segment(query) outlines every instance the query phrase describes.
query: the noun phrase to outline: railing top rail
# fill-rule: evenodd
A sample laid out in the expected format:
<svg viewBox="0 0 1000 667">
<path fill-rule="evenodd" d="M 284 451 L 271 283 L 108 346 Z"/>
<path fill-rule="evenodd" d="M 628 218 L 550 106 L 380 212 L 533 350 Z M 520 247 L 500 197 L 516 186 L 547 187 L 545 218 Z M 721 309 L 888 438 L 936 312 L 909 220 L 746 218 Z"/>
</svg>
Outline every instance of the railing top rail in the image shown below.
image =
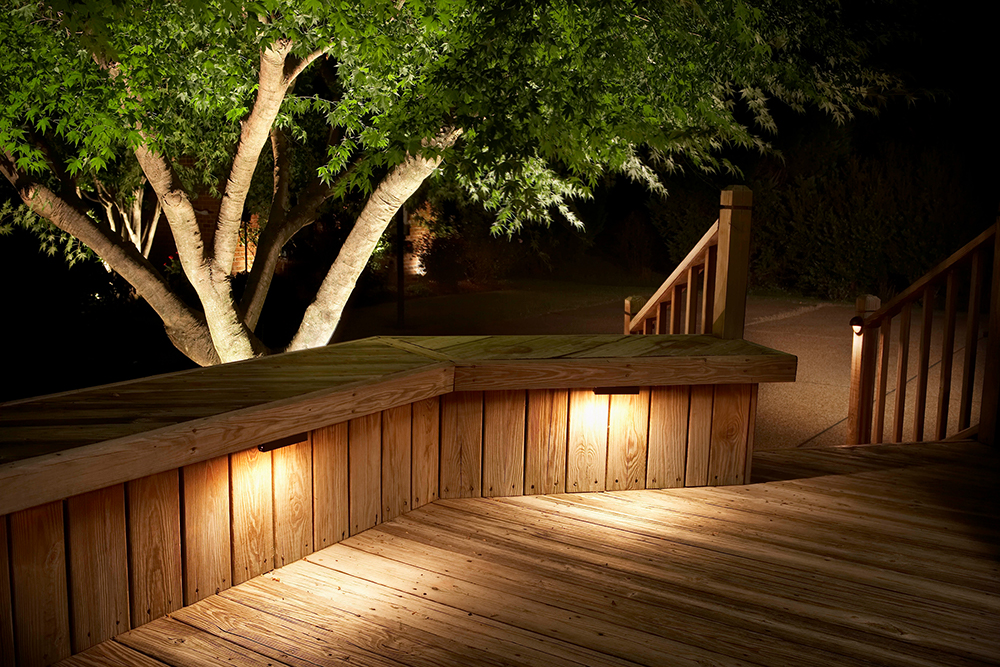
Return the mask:
<svg viewBox="0 0 1000 667">
<path fill-rule="evenodd" d="M 707 248 L 718 243 L 719 223 L 718 218 L 709 229 L 652 296 L 632 319 L 629 331 L 639 331 L 644 320 L 665 295 L 669 295 L 674 286 L 684 279 L 688 268 L 705 252 Z"/>
<path fill-rule="evenodd" d="M 933 283 L 962 261 L 969 257 L 972 253 L 992 239 L 997 232 L 998 223 L 994 223 L 982 233 L 958 250 L 880 308 L 865 319 L 863 326 L 867 327 L 880 325 L 883 319 L 894 316 L 900 312 L 905 304 L 919 298 L 928 285 Z"/>
</svg>

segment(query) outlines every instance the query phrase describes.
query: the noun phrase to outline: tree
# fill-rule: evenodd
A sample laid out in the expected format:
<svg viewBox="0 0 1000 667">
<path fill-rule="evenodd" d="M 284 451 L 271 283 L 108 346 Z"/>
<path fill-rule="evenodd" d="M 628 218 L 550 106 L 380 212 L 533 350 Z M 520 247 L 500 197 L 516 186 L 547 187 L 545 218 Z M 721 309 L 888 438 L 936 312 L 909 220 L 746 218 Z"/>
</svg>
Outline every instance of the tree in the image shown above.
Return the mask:
<svg viewBox="0 0 1000 667">
<path fill-rule="evenodd" d="M 766 134 L 776 130 L 767 106 L 773 98 L 798 109 L 812 103 L 845 119 L 889 81 L 865 67 L 866 39 L 845 29 L 838 1 L 752 0 L 622 2 L 473 0 L 297 0 L 153 0 L 142 8 L 112 0 L 6 0 L 0 12 L 0 170 L 32 212 L 86 245 L 155 309 L 175 347 L 201 365 L 232 361 L 270 352 L 254 334 L 281 249 L 328 202 L 359 193 L 367 199 L 286 350 L 296 350 L 328 343 L 359 276 L 395 212 L 436 169 L 454 179 L 496 213 L 495 232 L 514 230 L 526 222 L 545 222 L 555 213 L 577 223 L 567 202 L 586 195 L 603 171 L 621 172 L 658 190 L 655 168 L 730 169 L 718 150 L 728 145 L 767 150 Z M 172 233 L 181 267 L 198 301 L 189 304 L 142 252 L 161 212 Z M 268 191 L 256 259 L 241 295 L 233 292 L 232 267 L 242 222 L 254 208 L 254 189 Z M 210 227 L 202 230 L 191 200 L 205 187 L 219 191 L 221 206 Z M 145 187 L 155 194 L 156 207 L 143 206 Z"/>
</svg>

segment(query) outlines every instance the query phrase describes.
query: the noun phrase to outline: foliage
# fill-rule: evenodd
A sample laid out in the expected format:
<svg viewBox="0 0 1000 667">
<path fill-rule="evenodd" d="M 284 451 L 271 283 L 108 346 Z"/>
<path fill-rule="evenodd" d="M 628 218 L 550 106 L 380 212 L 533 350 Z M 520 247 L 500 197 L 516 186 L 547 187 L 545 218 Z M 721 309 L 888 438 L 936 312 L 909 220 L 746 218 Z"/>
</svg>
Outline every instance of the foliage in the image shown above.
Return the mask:
<svg viewBox="0 0 1000 667">
<path fill-rule="evenodd" d="M 86 194 L 103 187 L 124 194 L 138 158 L 152 184 L 150 155 L 164 156 L 171 186 L 158 179 L 161 204 L 168 188 L 181 187 L 190 199 L 202 191 L 239 204 L 236 219 L 256 214 L 263 227 L 289 224 L 283 214 L 309 199 L 341 199 L 345 209 L 356 209 L 412 156 L 443 160 L 442 171 L 495 217 L 488 223 L 494 234 L 517 235 L 526 223 L 579 222 L 572 209 L 611 171 L 662 192 L 657 174 L 687 166 L 704 172 L 735 170 L 720 152 L 726 146 L 764 152 L 776 125 L 769 108 L 773 99 L 798 109 L 813 104 L 841 122 L 874 102 L 893 81 L 865 65 L 873 34 L 864 22 L 847 23 L 839 0 L 586 1 L 582 0 L 361 0 L 325 2 L 314 0 L 159 0 L 132 4 L 109 0 L 5 0 L 0 13 L 0 125 L 0 166 L 24 197 L 44 185 L 105 230 Z M 213 230 L 197 230 L 197 240 L 179 226 L 191 221 L 163 206 L 174 237 L 190 243 L 177 256 L 200 300 L 220 299 L 172 330 L 203 330 L 195 321 L 208 315 L 215 350 L 227 339 L 225 359 L 263 349 L 252 340 L 257 318 L 232 301 L 226 262 L 213 268 L 214 253 L 239 231 L 220 213 Z M 162 279 L 142 273 L 157 270 L 140 262 L 130 281 L 147 300 Z M 291 235 L 323 214 L 318 206 L 308 207 Z M 502 257 L 476 262 L 499 274 Z M 336 323 L 342 303 L 317 319 Z M 271 278 L 247 281 L 265 292 Z M 388 224 L 392 211 L 380 211 L 378 224 Z M 161 294 L 157 297 L 165 313 L 172 302 Z M 275 149 L 262 151 L 269 133 Z"/>
<path fill-rule="evenodd" d="M 62 231 L 46 220 L 36 215 L 25 205 L 15 205 L 5 200 L 0 207 L 0 237 L 7 236 L 16 228 L 26 229 L 36 238 L 40 251 L 47 256 L 61 256 L 65 261 L 69 268 L 81 262 L 92 261 L 97 258 L 90 249 L 76 238 Z"/>
</svg>

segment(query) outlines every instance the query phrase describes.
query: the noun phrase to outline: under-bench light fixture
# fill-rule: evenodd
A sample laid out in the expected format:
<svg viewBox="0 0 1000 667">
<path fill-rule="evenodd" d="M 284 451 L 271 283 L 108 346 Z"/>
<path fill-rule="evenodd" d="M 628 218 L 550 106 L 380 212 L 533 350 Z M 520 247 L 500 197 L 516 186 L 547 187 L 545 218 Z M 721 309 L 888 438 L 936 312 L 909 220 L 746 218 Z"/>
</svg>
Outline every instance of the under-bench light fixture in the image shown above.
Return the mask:
<svg viewBox="0 0 1000 667">
<path fill-rule="evenodd" d="M 611 394 L 622 395 L 634 395 L 640 393 L 640 387 L 636 386 L 626 386 L 622 387 L 595 387 L 593 390 L 594 394 L 599 395 L 607 395 Z"/>
<path fill-rule="evenodd" d="M 267 452 L 287 446 L 300 443 L 307 441 L 308 437 L 307 432 L 294 435 L 269 442 L 261 444 L 257 447 L 260 452 Z"/>
</svg>

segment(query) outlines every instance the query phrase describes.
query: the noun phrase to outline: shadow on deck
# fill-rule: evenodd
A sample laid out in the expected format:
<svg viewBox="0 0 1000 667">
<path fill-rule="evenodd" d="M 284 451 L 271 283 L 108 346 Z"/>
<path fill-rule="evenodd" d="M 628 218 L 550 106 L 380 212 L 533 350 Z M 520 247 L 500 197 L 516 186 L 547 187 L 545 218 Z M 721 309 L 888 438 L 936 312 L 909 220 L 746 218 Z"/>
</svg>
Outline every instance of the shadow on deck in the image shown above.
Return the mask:
<svg viewBox="0 0 1000 667">
<path fill-rule="evenodd" d="M 996 484 L 1000 461 L 995 451 L 973 443 L 879 445 L 848 449 L 768 452 L 756 454 L 754 484 L 748 486 L 438 501 L 125 634 L 59 664 L 66 666 L 123 665 L 498 665 L 981 665 L 1000 661 L 1000 537 Z"/>
</svg>

